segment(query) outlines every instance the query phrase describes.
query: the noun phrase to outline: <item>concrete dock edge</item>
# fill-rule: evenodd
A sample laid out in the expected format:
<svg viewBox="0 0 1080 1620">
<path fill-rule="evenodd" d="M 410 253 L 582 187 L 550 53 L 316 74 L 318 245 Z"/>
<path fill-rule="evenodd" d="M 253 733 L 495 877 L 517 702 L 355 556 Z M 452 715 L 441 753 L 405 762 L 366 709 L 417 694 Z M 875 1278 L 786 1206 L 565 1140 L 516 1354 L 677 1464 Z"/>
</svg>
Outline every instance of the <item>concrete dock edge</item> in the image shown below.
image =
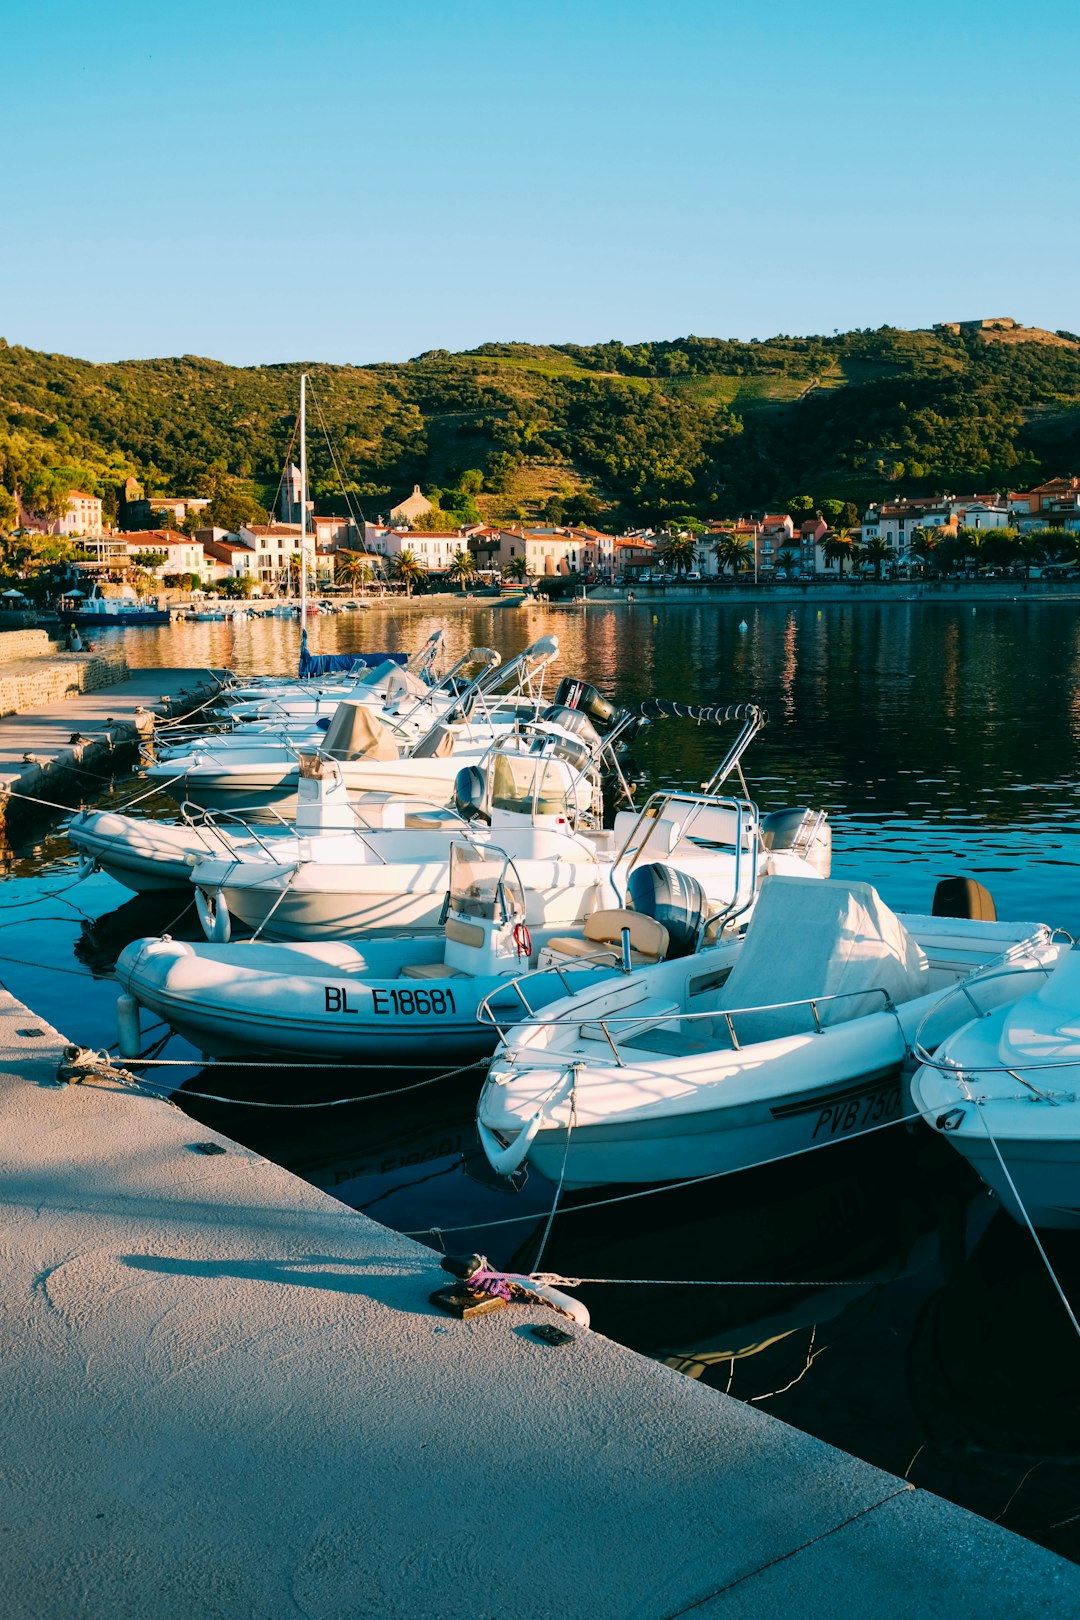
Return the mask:
<svg viewBox="0 0 1080 1620">
<path fill-rule="evenodd" d="M 0 1234 L 0 1523 L 6 1620 L 188 1620 L 204 1616 L 488 1616 L 633 1617 L 789 1615 L 1015 1617 L 1080 1610 L 1080 1568 L 680 1374 L 585 1330 L 560 1349 L 536 1342 L 527 1325 L 551 1313 L 521 1306 L 463 1323 L 444 1317 L 427 1300 L 443 1277 L 433 1252 L 379 1225 L 169 1106 L 120 1087 L 55 1084 L 64 1038 L 5 992 L 0 998 L 0 1172 L 5 1208 Z"/>
</svg>

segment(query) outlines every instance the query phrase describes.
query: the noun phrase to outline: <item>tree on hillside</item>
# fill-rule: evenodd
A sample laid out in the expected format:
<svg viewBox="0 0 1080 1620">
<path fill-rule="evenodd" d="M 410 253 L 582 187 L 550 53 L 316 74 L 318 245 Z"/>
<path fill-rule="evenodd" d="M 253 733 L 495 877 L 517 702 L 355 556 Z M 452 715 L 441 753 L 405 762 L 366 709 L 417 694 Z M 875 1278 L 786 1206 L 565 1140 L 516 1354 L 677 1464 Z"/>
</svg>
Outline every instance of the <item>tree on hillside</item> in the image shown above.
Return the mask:
<svg viewBox="0 0 1080 1620">
<path fill-rule="evenodd" d="M 47 525 L 57 521 L 66 514 L 69 502 L 70 485 L 66 477 L 52 469 L 42 468 L 32 474 L 23 491 L 23 498 L 26 505 L 35 516 Z"/>
<path fill-rule="evenodd" d="M 451 563 L 448 571 L 451 578 L 459 581 L 463 594 L 467 585 L 476 572 L 476 564 L 472 555 L 466 548 L 458 551 Z"/>
<path fill-rule="evenodd" d="M 16 525 L 18 508 L 14 495 L 2 485 L 0 485 L 0 531 L 7 532 Z"/>
<path fill-rule="evenodd" d="M 406 584 L 406 595 L 411 597 L 413 587 L 426 579 L 426 571 L 415 553 L 410 548 L 404 548 L 395 560 L 394 567 L 394 574 Z"/>
</svg>

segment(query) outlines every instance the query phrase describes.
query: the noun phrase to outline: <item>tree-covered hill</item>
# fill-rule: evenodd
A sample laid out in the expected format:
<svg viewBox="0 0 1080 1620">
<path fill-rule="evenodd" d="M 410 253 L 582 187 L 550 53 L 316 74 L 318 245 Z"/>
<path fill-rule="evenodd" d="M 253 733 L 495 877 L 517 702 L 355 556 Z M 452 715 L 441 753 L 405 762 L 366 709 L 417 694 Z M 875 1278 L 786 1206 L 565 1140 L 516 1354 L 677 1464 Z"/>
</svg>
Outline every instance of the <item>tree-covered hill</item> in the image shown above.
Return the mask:
<svg viewBox="0 0 1080 1620">
<path fill-rule="evenodd" d="M 204 489 L 212 463 L 266 503 L 271 501 L 293 430 L 301 368 L 313 379 L 309 441 L 313 487 L 323 507 L 341 503 L 323 432 L 325 425 L 350 493 L 370 516 L 412 488 L 465 489 L 488 518 L 532 517 L 542 510 L 623 523 L 654 522 L 671 514 L 718 515 L 778 505 L 801 493 L 861 501 L 881 494 L 1014 487 L 1080 468 L 1080 340 L 1068 333 L 907 331 L 885 328 L 828 336 L 747 342 L 692 337 L 662 342 L 549 347 L 490 343 L 463 355 L 434 350 L 406 363 L 351 367 L 317 363 L 240 368 L 197 357 L 95 364 L 0 343 L 0 483 L 24 493 L 69 481 L 106 494 L 130 472 L 156 494 Z"/>
</svg>

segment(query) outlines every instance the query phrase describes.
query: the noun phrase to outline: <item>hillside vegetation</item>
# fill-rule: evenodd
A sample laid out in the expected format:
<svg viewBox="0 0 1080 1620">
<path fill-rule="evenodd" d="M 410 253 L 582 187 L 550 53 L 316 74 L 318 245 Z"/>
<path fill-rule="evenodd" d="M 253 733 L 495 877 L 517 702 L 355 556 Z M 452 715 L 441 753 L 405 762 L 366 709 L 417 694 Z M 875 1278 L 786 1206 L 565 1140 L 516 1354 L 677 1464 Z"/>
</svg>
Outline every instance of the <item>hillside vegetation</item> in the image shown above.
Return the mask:
<svg viewBox="0 0 1080 1620">
<path fill-rule="evenodd" d="M 310 363 L 240 368 L 197 357 L 95 364 L 0 343 L 0 484 L 24 490 L 67 482 L 105 495 L 130 472 L 155 493 L 190 493 L 223 476 L 269 505 L 293 431 L 301 368 L 312 378 L 309 443 L 313 488 L 323 508 L 341 507 L 340 489 L 322 434 L 325 423 L 351 497 L 371 517 L 419 483 L 445 492 L 460 488 L 487 518 L 531 517 L 562 502 L 569 517 L 644 524 L 682 513 L 704 517 L 774 507 L 801 493 L 861 501 L 884 494 L 1019 487 L 1080 467 L 1080 341 L 1069 333 L 958 334 L 885 328 L 824 337 L 781 337 L 750 343 L 693 337 L 648 343 L 548 347 L 491 343 L 461 355 L 435 350 L 406 363 L 355 367 Z M 447 501 L 460 514 L 469 503 Z"/>
</svg>

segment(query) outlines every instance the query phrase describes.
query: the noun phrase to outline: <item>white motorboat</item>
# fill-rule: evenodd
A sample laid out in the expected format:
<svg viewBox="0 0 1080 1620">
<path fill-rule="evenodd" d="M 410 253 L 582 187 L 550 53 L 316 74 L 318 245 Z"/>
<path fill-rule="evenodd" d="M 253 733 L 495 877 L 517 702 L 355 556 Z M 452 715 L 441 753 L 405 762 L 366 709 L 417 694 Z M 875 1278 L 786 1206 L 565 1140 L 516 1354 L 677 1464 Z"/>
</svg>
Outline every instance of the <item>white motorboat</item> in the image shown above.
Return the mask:
<svg viewBox="0 0 1080 1620">
<path fill-rule="evenodd" d="M 891 914 L 870 885 L 767 877 L 744 939 L 730 938 L 695 955 L 647 967 L 608 985 L 587 988 L 546 1009 L 542 1019 L 506 1030 L 481 1095 L 478 1120 L 482 1143 L 493 1169 L 509 1174 L 527 1159 L 554 1181 L 571 1188 L 612 1182 L 645 1183 L 732 1172 L 863 1131 L 912 1111 L 905 1073 L 916 1028 L 931 1051 L 964 1020 L 965 1000 L 950 993 L 959 983 L 989 1009 L 1018 1001 L 1031 975 L 1056 961 L 1061 950 L 1044 926 Z"/>
<path fill-rule="evenodd" d="M 181 820 L 175 824 L 113 811 L 80 810 L 68 824 L 68 836 L 90 868 L 98 867 L 134 893 L 188 888 L 193 868 L 200 859 L 221 858 L 229 869 L 246 858 L 286 856 L 289 864 L 310 851 L 310 841 L 355 830 L 364 833 L 383 828 L 420 830 L 439 836 L 435 845 L 442 869 L 450 837 L 467 829 L 458 811 L 444 806 L 445 789 L 431 802 L 394 793 L 349 794 L 339 763 L 327 755 L 297 746 L 299 776 L 294 823 L 260 806 L 251 819 L 242 806 L 217 814 L 189 805 L 181 806 Z M 588 683 L 576 682 L 569 694 L 603 719 L 610 706 Z M 423 926 L 435 926 L 443 885 L 422 900 Z M 589 782 L 583 804 L 574 808 L 592 819 L 594 788 Z M 333 852 L 340 861 L 355 854 L 353 841 L 347 840 Z M 582 724 L 579 712 L 553 705 L 572 724 Z M 564 732 L 564 741 L 580 750 L 580 744 Z M 402 874 L 390 874 L 392 891 Z"/>
<path fill-rule="evenodd" d="M 533 701 L 540 701 L 543 673 L 558 654 L 558 638 L 546 635 L 498 672 L 490 668 L 462 691 L 454 706 L 416 741 L 401 740 L 361 699 L 342 699 L 327 731 L 321 750 L 338 762 L 350 797 L 380 791 L 444 804 L 449 801 L 458 769 L 483 757 L 496 731 L 490 722 L 470 717 L 470 703 L 478 696 L 488 696 L 493 673 L 503 683 L 512 677 Z M 147 768 L 148 779 L 159 784 L 179 803 L 217 810 L 243 805 L 250 820 L 272 810 L 275 815 L 295 811 L 299 773 L 297 748 L 289 742 L 256 742 L 246 747 L 204 747 L 160 761 Z"/>
<path fill-rule="evenodd" d="M 291 678 L 270 677 L 226 688 L 215 704 L 229 720 L 295 718 L 328 712 L 341 698 L 385 693 L 395 676 L 406 676 L 423 683 L 433 684 L 432 669 L 442 649 L 443 632 L 436 629 L 407 661 L 402 662 L 401 655 L 386 656 L 367 654 L 325 656 L 308 654 L 305 641 L 301 654 L 301 673 Z"/>
<path fill-rule="evenodd" d="M 651 918 L 624 909 L 592 914 L 578 939 L 579 953 L 531 976 L 527 1002 L 514 990 L 498 996 L 525 969 L 536 966 L 548 934 L 529 934 L 523 893 L 512 863 L 503 851 L 455 842 L 451 847 L 445 925 L 440 935 L 375 940 L 359 948 L 342 943 L 270 944 L 257 941 L 194 945 L 170 939 L 140 939 L 125 948 L 115 974 L 127 995 L 117 1012 L 122 1056 L 139 1055 L 139 1007 L 164 1020 L 205 1052 L 220 1055 L 259 1051 L 305 1058 L 444 1064 L 468 1062 L 491 1052 L 497 1037 L 493 1024 L 477 1020 L 480 1003 L 492 999 L 506 1022 L 558 999 L 587 978 L 606 977 L 663 956 L 668 932 Z"/>
<path fill-rule="evenodd" d="M 712 780 L 701 793 L 658 792 L 638 811 L 619 812 L 611 829 L 604 828 L 600 764 L 619 769 L 612 747 L 637 718 L 629 715 L 603 740 L 580 711 L 553 706 L 541 720 L 495 742 L 479 766 L 461 771 L 455 786 L 455 807 L 464 820 L 480 819 L 488 824 L 472 834 L 478 843 L 494 843 L 511 855 L 525 891 L 529 927 L 580 925 L 592 910 L 623 906 L 629 876 L 635 868 L 658 860 L 700 887 L 703 905 L 713 914 L 740 917 L 753 905 L 759 877 L 770 871 L 826 874 L 832 850 L 825 816 L 800 809 L 762 818 L 750 800 L 723 797 L 718 790 L 766 718 L 752 705 L 708 713 L 741 719 L 742 730 Z M 348 939 L 360 934 L 436 929 L 448 875 L 450 821 L 407 811 L 403 823 L 376 828 L 370 832 L 307 837 L 199 860 L 191 873 L 208 937 L 224 938 L 232 917 L 281 939 Z"/>
<path fill-rule="evenodd" d="M 1080 1229 L 1080 946 L 1074 945 L 1049 962 L 1032 989 L 1021 977 L 1022 996 L 999 1006 L 985 1001 L 982 991 L 972 986 L 962 1014 L 977 1013 L 934 1049 L 921 1039 L 915 1054 L 923 1060 L 912 1081 L 912 1096 L 921 1117 L 967 1159 L 1017 1222 L 1027 1216 L 1035 1227 Z"/>
</svg>

